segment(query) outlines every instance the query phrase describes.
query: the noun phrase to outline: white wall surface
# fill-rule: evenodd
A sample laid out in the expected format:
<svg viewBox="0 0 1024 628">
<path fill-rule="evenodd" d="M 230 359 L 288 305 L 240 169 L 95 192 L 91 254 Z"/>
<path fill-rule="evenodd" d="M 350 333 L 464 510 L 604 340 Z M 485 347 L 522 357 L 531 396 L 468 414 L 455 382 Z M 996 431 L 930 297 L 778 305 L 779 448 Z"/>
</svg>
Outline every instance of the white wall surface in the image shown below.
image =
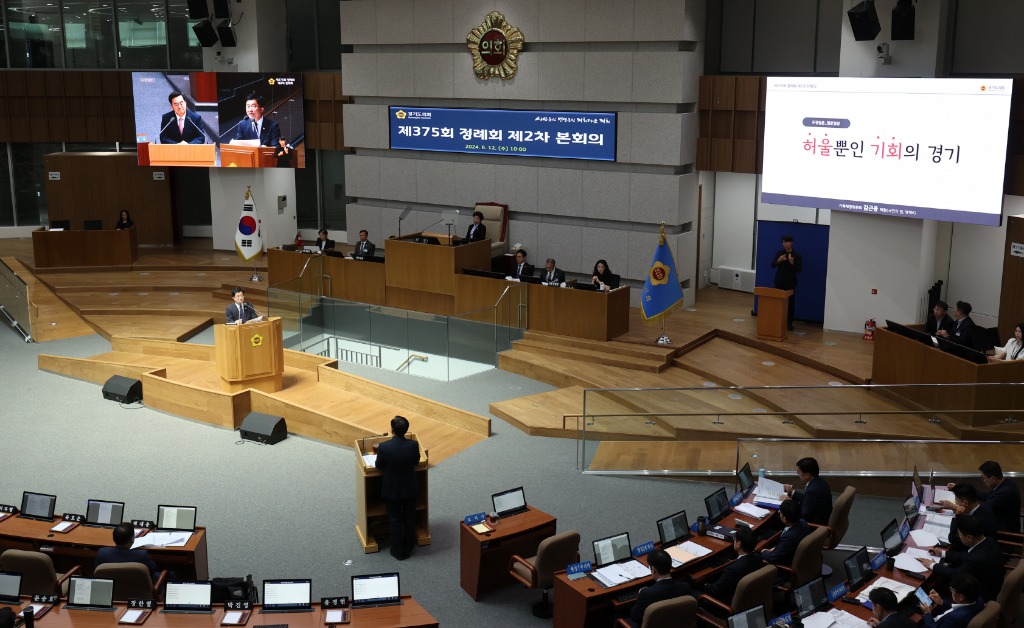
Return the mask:
<svg viewBox="0 0 1024 628">
<path fill-rule="evenodd" d="M 713 241 L 713 267 L 718 268 L 722 266 L 749 269 L 753 268 L 753 257 L 755 234 L 757 175 L 730 173 L 716 173 L 715 178 L 716 184 Z"/>
<path fill-rule="evenodd" d="M 234 240 L 247 186 L 251 186 L 260 220 L 265 249 L 293 242 L 297 229 L 295 206 L 295 178 L 293 169 L 270 169 L 261 170 L 245 169 L 215 169 L 210 171 L 212 218 L 214 249 L 223 250 L 235 250 Z M 283 212 L 279 212 L 277 200 L 278 195 L 286 195 L 288 205 Z"/>
<path fill-rule="evenodd" d="M 942 17 L 949 7 L 949 0 L 929 0 L 925 2 L 916 2 L 915 39 L 895 41 L 891 40 L 891 12 L 897 0 L 877 0 L 875 5 L 882 30 L 873 41 L 856 41 L 845 10 L 841 16 L 842 26 L 839 69 L 839 76 L 882 77 L 935 77 L 945 54 L 945 33 L 940 31 L 940 22 L 944 24 Z M 876 46 L 888 42 L 892 65 L 882 65 Z"/>
</svg>

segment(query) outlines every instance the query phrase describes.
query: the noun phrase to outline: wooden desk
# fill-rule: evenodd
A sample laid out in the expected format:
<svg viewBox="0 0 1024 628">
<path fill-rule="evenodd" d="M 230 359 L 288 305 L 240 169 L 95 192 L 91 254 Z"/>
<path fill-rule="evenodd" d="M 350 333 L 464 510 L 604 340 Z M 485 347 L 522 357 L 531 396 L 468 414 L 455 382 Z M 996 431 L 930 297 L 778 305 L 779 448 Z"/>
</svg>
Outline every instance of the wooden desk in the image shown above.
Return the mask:
<svg viewBox="0 0 1024 628">
<path fill-rule="evenodd" d="M 540 331 L 569 336 L 602 341 L 609 340 L 629 332 L 629 287 L 625 286 L 606 292 L 566 289 L 529 283 L 528 292 L 528 328 L 532 331 Z"/>
<path fill-rule="evenodd" d="M 350 626 L 356 628 L 437 628 L 440 623 L 409 595 L 403 595 L 401 605 L 352 610 Z M 126 605 L 115 605 L 115 612 L 89 611 L 68 611 L 62 604 L 50 609 L 39 621 L 49 628 L 119 628 L 118 620 L 127 610 Z M 215 606 L 213 614 L 164 614 L 155 609 L 142 625 L 147 628 L 219 628 L 225 612 L 221 606 Z M 326 612 L 315 603 L 313 613 L 259 614 L 259 604 L 251 613 L 246 624 L 249 628 L 262 625 L 286 622 L 290 628 L 321 628 L 325 626 Z M 8 606 L 10 608 L 22 608 L 28 605 L 29 598 L 24 598 L 25 602 L 19 607 Z"/>
<path fill-rule="evenodd" d="M 155 144 L 147 142 L 137 143 L 139 163 L 140 166 L 175 166 L 216 167 L 216 144 Z"/>
<path fill-rule="evenodd" d="M 324 258 L 324 275 L 331 278 L 325 287 L 325 294 L 332 298 L 374 305 L 386 305 L 386 283 L 385 264 L 330 256 Z"/>
<path fill-rule="evenodd" d="M 479 535 L 464 523 L 460 523 L 460 586 L 476 601 L 484 594 L 515 582 L 509 575 L 509 559 L 516 554 L 526 557 L 534 556 L 541 541 L 556 534 L 556 518 L 533 507 L 528 507 L 528 511 L 498 521 L 493 525 L 495 531 Z"/>
<path fill-rule="evenodd" d="M 455 278 L 465 268 L 490 269 L 490 240 L 472 242 L 457 247 L 416 243 L 411 240 L 423 234 L 418 233 L 388 241 L 385 265 L 387 306 L 398 308 L 445 315 L 455 314 Z"/>
<path fill-rule="evenodd" d="M 253 147 L 241 145 L 220 144 L 221 167 L 236 167 L 253 168 L 276 167 L 276 158 L 274 157 L 275 147 Z"/>
<path fill-rule="evenodd" d="M 131 267 L 134 262 L 138 261 L 138 245 L 136 228 L 132 227 L 126 230 L 83 230 L 49 231 L 42 228 L 32 232 L 33 251 L 36 268 L 95 266 L 120 266 Z"/>
<path fill-rule="evenodd" d="M 391 436 L 364 437 L 353 442 L 354 448 L 357 453 L 355 458 L 357 518 L 355 528 L 365 553 L 379 552 L 380 546 L 376 536 L 387 536 L 390 532 L 385 500 L 381 496 L 381 490 L 383 473 L 375 467 L 367 465 L 362 455 L 375 453 L 374 448 L 392 437 Z M 405 438 L 418 442 L 420 446 L 420 459 L 415 468 L 418 485 L 418 494 L 416 506 L 416 543 L 419 546 L 431 544 L 429 513 L 429 493 L 428 476 L 429 464 L 428 453 L 418 439 L 415 433 L 409 432 Z"/>
<path fill-rule="evenodd" d="M 0 522 L 0 550 L 15 549 L 38 551 L 44 546 L 53 546 L 53 550 L 46 552 L 52 559 L 57 572 L 66 572 L 74 565 L 81 565 L 84 575 L 91 575 L 94 567 L 95 555 L 100 547 L 114 547 L 111 528 L 78 526 L 66 534 L 50 533 L 50 528 L 61 521 L 60 515 L 49 522 L 10 516 Z M 159 567 L 173 570 L 184 580 L 204 580 L 209 579 L 206 534 L 206 528 L 198 527 L 184 547 L 154 548 L 145 548 Z"/>
</svg>

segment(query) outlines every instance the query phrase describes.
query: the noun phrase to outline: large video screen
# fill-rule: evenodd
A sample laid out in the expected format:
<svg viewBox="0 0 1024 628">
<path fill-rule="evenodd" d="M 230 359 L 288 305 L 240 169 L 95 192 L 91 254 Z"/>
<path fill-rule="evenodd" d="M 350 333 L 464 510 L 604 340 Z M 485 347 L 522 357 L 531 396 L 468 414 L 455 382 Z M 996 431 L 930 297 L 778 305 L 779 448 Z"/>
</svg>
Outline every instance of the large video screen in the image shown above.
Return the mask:
<svg viewBox="0 0 1024 628">
<path fill-rule="evenodd" d="M 1012 86 L 1011 79 L 916 79 L 832 77 L 769 77 L 767 83 L 762 191 L 762 202 L 882 215 L 993 225 L 1001 223 L 1004 173 Z"/>
<path fill-rule="evenodd" d="M 134 109 L 139 165 L 152 166 L 239 167 L 272 167 L 301 168 L 305 166 L 304 139 L 303 90 L 300 73 L 133 72 Z"/>
<path fill-rule="evenodd" d="M 574 159 L 615 161 L 617 115 L 612 113 L 400 107 L 391 106 L 389 111 L 390 145 L 392 149 Z"/>
</svg>

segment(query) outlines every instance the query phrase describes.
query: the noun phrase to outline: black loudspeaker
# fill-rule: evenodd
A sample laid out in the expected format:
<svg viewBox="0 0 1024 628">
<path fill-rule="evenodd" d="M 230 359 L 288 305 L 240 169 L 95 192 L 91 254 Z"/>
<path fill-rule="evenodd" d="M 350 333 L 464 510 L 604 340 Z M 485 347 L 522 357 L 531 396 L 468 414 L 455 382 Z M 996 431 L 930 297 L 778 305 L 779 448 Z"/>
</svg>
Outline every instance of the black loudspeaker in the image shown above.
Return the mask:
<svg viewBox="0 0 1024 628">
<path fill-rule="evenodd" d="M 188 15 L 190 19 L 205 19 L 209 17 L 209 12 L 207 0 L 187 0 L 188 8 Z"/>
<path fill-rule="evenodd" d="M 874 2 L 874 0 L 864 0 L 848 11 L 848 15 L 855 40 L 860 41 L 870 41 L 875 39 L 880 32 L 881 28 Z"/>
<path fill-rule="evenodd" d="M 236 47 L 236 39 L 233 27 L 232 26 L 230 20 L 222 20 L 217 27 L 217 32 L 219 36 L 221 45 L 224 47 Z"/>
<path fill-rule="evenodd" d="M 104 385 L 102 391 L 104 399 L 125 403 L 134 403 L 142 400 L 142 385 L 140 380 L 115 375 L 108 379 Z"/>
<path fill-rule="evenodd" d="M 899 0 L 892 11 L 891 34 L 891 40 L 914 40 L 915 36 L 915 17 L 916 11 L 913 3 L 909 0 Z"/>
<path fill-rule="evenodd" d="M 212 23 L 208 20 L 203 20 L 192 27 L 202 47 L 213 47 L 218 43 L 218 39 L 216 31 Z"/>
<path fill-rule="evenodd" d="M 287 437 L 287 428 L 284 418 L 257 412 L 250 412 L 243 421 L 240 427 L 240 435 L 243 440 L 250 440 L 271 445 L 278 443 Z"/>
<path fill-rule="evenodd" d="M 230 0 L 213 0 L 214 13 L 214 17 L 221 19 L 231 19 Z"/>
</svg>

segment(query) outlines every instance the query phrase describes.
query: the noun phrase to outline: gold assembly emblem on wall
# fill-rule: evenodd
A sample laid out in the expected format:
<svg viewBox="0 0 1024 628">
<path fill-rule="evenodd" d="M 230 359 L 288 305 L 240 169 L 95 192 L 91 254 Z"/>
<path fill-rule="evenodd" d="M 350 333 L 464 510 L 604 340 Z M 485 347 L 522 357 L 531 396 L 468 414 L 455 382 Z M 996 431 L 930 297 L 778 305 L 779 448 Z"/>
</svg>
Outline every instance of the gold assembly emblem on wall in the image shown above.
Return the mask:
<svg viewBox="0 0 1024 628">
<path fill-rule="evenodd" d="M 512 79 L 516 74 L 518 56 L 524 44 L 524 36 L 518 28 L 508 24 L 503 14 L 495 11 L 488 14 L 481 25 L 473 29 L 467 36 L 467 45 L 472 56 L 474 72 L 478 78 L 486 80 L 492 77 L 498 77 L 504 80 Z"/>
</svg>

